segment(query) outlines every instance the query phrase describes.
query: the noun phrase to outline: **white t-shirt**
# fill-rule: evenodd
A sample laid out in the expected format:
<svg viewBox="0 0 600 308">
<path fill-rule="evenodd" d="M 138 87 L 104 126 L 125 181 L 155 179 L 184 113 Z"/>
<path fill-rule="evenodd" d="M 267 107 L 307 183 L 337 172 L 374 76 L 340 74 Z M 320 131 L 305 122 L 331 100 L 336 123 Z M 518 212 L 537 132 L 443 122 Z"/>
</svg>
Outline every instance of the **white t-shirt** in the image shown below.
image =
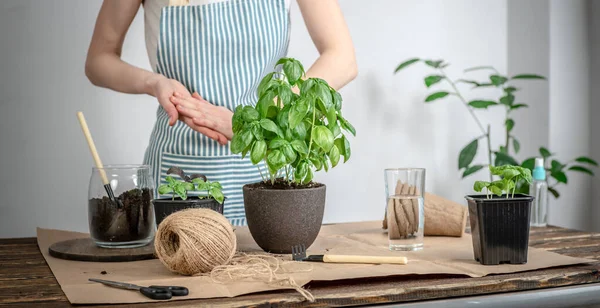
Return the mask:
<svg viewBox="0 0 600 308">
<path fill-rule="evenodd" d="M 169 0 L 145 0 L 143 3 L 144 11 L 145 33 L 145 39 L 147 51 L 151 66 L 154 71 L 156 72 L 158 39 L 160 29 L 159 28 L 160 19 L 162 8 L 169 5 Z M 190 0 L 189 5 L 201 5 L 219 2 L 230 1 L 232 0 Z M 286 7 L 289 11 L 291 3 L 291 0 L 284 0 Z"/>
</svg>

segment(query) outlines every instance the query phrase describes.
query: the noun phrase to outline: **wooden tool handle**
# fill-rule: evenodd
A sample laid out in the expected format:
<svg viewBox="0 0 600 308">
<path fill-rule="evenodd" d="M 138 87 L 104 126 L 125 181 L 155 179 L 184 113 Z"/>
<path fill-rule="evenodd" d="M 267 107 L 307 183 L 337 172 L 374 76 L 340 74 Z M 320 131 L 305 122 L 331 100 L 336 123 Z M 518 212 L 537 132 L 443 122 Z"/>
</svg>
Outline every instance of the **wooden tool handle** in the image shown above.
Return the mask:
<svg viewBox="0 0 600 308">
<path fill-rule="evenodd" d="M 84 116 L 82 112 L 77 112 L 77 116 L 86 139 L 91 153 L 93 157 L 95 164 L 99 171 L 104 185 L 109 184 L 109 182 L 101 160 L 99 156 L 93 140 L 86 121 Z"/>
<path fill-rule="evenodd" d="M 327 263 L 355 263 L 378 264 L 400 264 L 404 265 L 408 262 L 406 257 L 402 257 L 376 256 L 368 256 L 346 255 L 324 255 L 323 261 Z"/>
</svg>

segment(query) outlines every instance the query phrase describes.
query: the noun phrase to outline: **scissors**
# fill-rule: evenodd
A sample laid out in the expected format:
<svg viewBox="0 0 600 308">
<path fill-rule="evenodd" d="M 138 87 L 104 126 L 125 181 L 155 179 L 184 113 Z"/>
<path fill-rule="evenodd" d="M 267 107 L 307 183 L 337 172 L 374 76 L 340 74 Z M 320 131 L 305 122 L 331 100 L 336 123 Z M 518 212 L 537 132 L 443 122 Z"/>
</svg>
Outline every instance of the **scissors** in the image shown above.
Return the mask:
<svg viewBox="0 0 600 308">
<path fill-rule="evenodd" d="M 186 296 L 189 294 L 189 290 L 185 287 L 179 286 L 154 286 L 144 287 L 133 284 L 99 279 L 90 278 L 89 281 L 97 282 L 109 286 L 123 289 L 132 290 L 137 290 L 145 296 L 151 299 L 158 300 L 167 300 L 172 298 L 172 296 Z"/>
</svg>

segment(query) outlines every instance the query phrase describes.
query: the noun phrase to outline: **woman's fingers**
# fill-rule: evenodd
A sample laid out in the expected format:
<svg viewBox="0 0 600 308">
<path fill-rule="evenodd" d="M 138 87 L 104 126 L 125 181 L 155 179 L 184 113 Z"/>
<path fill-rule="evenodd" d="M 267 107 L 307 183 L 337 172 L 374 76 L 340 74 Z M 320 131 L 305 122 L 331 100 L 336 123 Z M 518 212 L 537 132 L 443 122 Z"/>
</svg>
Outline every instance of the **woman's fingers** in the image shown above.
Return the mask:
<svg viewBox="0 0 600 308">
<path fill-rule="evenodd" d="M 218 126 L 216 122 L 212 120 L 206 118 L 202 118 L 194 117 L 193 119 L 193 123 L 199 126 L 201 126 L 209 128 L 214 130 L 218 130 Z"/>
<path fill-rule="evenodd" d="M 172 126 L 174 125 L 179 117 L 179 114 L 174 104 L 171 103 L 167 98 L 163 98 L 164 102 L 160 101 L 161 104 L 163 108 L 169 117 L 169 125 Z"/>
<path fill-rule="evenodd" d="M 188 117 L 182 117 L 182 121 L 190 127 L 196 131 L 218 142 L 222 145 L 228 144 L 227 143 L 227 138 L 223 135 L 209 128 L 201 126 L 195 125 L 192 119 Z"/>
</svg>

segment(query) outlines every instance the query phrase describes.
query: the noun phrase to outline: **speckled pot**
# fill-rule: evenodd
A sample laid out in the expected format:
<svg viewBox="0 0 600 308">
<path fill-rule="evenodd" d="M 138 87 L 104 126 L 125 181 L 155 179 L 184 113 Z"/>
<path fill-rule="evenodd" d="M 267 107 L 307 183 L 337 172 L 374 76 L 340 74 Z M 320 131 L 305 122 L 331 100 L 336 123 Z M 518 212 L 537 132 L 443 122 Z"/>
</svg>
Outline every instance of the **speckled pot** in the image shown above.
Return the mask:
<svg viewBox="0 0 600 308">
<path fill-rule="evenodd" d="M 301 189 L 280 189 L 254 188 L 251 184 L 243 187 L 244 202 L 247 221 L 251 235 L 260 247 L 267 252 L 283 254 L 289 254 L 293 245 L 303 244 L 308 248 L 315 240 L 320 230 L 323 218 L 326 196 L 326 186 L 322 185 L 318 187 Z"/>
</svg>

